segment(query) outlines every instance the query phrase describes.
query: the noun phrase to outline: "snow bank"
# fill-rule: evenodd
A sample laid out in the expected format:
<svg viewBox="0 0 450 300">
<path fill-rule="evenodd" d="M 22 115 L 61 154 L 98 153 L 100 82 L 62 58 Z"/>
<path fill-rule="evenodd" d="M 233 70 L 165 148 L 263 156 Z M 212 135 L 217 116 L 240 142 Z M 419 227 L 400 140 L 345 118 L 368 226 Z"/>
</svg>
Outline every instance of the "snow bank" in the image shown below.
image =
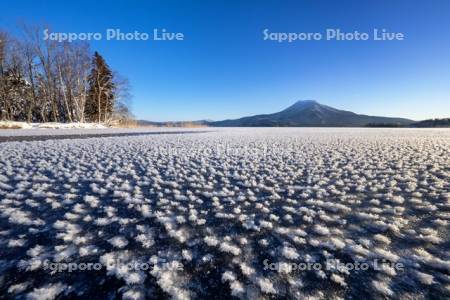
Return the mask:
<svg viewBox="0 0 450 300">
<path fill-rule="evenodd" d="M 0 121 L 0 129 L 104 129 L 109 127 L 105 125 L 100 123 L 83 123 L 79 122 L 65 123 L 50 122 L 46 123 L 31 123 L 11 121 Z"/>
<path fill-rule="evenodd" d="M 29 123 L 24 122 L 8 121 L 0 121 L 0 129 L 29 129 L 33 128 L 33 125 Z"/>
<path fill-rule="evenodd" d="M 104 129 L 109 127 L 105 125 L 100 123 L 82 123 L 78 122 L 68 123 L 55 123 L 51 122 L 53 123 L 37 123 L 33 124 L 34 129 L 35 128 L 42 129 L 48 128 L 49 129 Z"/>
</svg>

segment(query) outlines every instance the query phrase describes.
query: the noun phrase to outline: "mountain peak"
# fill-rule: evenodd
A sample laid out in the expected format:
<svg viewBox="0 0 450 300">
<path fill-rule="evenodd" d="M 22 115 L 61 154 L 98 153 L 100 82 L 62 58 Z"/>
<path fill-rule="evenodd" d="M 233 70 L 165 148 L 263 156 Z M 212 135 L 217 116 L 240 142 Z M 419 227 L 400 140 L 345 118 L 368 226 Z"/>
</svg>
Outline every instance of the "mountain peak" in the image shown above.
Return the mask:
<svg viewBox="0 0 450 300">
<path fill-rule="evenodd" d="M 299 100 L 295 102 L 291 107 L 302 107 L 314 105 L 321 105 L 315 100 Z"/>
<path fill-rule="evenodd" d="M 292 105 L 285 109 L 284 111 L 289 111 L 293 110 L 297 111 L 302 110 L 309 108 L 311 108 L 317 105 L 320 105 L 317 101 L 313 100 L 299 100 Z"/>
<path fill-rule="evenodd" d="M 294 105 L 299 104 L 319 104 L 316 100 L 308 99 L 306 100 L 299 100 L 294 103 Z"/>
</svg>

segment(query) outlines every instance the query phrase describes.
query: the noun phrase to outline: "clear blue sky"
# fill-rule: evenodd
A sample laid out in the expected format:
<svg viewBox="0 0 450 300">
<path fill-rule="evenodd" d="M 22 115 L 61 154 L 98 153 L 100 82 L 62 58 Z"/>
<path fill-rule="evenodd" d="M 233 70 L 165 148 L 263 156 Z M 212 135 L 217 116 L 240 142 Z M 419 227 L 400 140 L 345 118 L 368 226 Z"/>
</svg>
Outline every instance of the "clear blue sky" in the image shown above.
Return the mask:
<svg viewBox="0 0 450 300">
<path fill-rule="evenodd" d="M 20 0 L 1 5 L 0 26 L 10 30 L 19 22 L 47 24 L 56 32 L 104 32 L 108 28 L 118 28 L 124 32 L 132 31 L 151 32 L 155 28 L 184 33 L 186 40 L 175 42 L 138 41 L 94 41 L 90 44 L 103 55 L 111 67 L 130 80 L 133 96 L 133 111 L 138 118 L 161 121 L 168 120 L 222 119 L 278 111 L 301 99 L 313 99 L 334 107 L 372 115 L 395 116 L 417 119 L 436 117 L 450 117 L 450 1 L 443 0 L 419 1 L 404 0 L 352 1 L 233 1 L 60 1 L 26 1 Z M 405 41 L 308 41 L 288 43 L 264 41 L 262 31 L 266 28 L 273 32 L 322 32 L 328 28 L 339 28 L 345 31 L 371 32 L 376 28 L 405 33 Z"/>
</svg>

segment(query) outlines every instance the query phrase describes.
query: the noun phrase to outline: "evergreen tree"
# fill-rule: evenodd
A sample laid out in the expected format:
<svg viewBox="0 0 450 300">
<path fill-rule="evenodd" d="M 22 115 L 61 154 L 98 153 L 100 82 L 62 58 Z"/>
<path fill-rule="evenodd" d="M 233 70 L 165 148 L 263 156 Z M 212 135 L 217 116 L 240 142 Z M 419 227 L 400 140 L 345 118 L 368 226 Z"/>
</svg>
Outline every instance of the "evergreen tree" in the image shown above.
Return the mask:
<svg viewBox="0 0 450 300">
<path fill-rule="evenodd" d="M 116 88 L 113 79 L 113 74 L 103 58 L 98 52 L 95 52 L 92 63 L 92 69 L 88 79 L 89 83 L 89 87 L 88 96 L 86 100 L 85 113 L 86 119 L 92 122 L 107 122 L 112 116 L 114 105 Z"/>
<path fill-rule="evenodd" d="M 7 71 L 4 75 L 4 82 L 5 86 L 4 89 L 8 98 L 8 104 L 5 108 L 10 120 L 25 120 L 27 116 L 26 117 L 27 99 L 31 92 L 31 87 L 27 81 L 23 77 L 19 69 L 15 68 Z"/>
</svg>

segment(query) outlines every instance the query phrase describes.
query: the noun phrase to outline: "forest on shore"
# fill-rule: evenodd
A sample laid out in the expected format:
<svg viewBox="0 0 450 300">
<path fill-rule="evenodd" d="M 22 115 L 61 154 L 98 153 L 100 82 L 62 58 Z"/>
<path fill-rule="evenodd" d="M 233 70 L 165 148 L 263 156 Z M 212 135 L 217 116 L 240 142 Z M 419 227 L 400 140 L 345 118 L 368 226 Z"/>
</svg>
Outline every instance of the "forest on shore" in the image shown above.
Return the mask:
<svg viewBox="0 0 450 300">
<path fill-rule="evenodd" d="M 126 122 L 133 118 L 129 108 L 130 98 L 128 81 L 112 70 L 100 53 L 91 51 L 89 43 L 83 42 L 61 42 L 42 38 L 43 28 L 35 26 L 22 25 L 15 36 L 9 32 L 0 29 L 0 120 L 32 122 L 95 122 L 108 124 Z"/>
</svg>

